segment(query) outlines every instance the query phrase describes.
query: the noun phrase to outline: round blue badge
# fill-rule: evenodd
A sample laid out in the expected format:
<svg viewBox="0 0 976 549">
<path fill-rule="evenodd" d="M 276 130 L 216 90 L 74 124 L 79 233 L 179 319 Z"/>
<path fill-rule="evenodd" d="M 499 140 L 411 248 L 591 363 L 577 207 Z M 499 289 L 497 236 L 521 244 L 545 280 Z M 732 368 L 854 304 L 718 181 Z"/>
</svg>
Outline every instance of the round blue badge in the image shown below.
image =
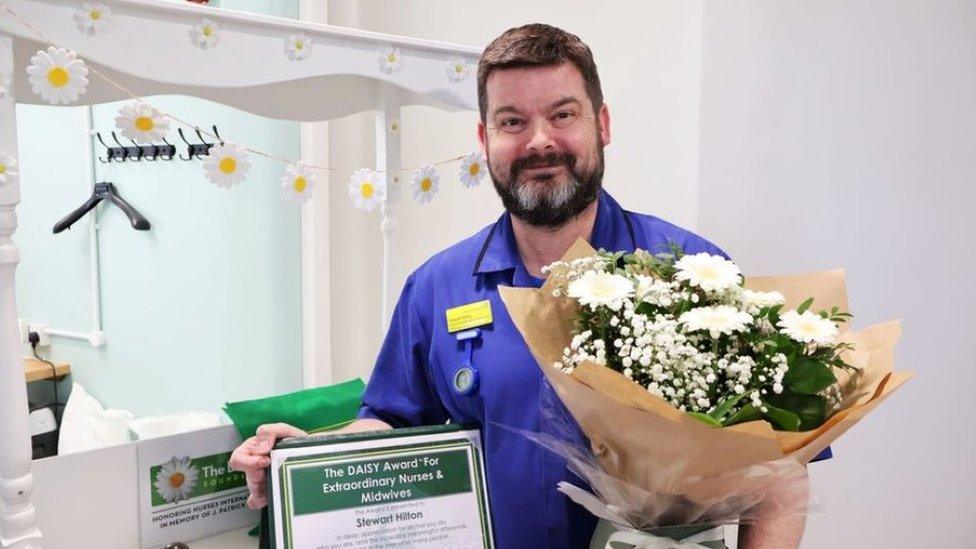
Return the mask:
<svg viewBox="0 0 976 549">
<path fill-rule="evenodd" d="M 462 366 L 456 370 L 453 379 L 453 389 L 456 393 L 467 396 L 472 395 L 477 389 L 479 378 L 478 372 L 469 366 Z"/>
</svg>

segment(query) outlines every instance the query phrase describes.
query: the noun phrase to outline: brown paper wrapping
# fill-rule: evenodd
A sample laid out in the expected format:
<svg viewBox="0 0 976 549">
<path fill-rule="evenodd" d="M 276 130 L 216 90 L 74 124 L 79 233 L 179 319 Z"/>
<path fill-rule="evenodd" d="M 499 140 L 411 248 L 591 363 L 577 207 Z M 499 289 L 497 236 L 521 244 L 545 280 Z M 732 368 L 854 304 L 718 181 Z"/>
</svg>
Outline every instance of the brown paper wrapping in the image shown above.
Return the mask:
<svg viewBox="0 0 976 549">
<path fill-rule="evenodd" d="M 912 372 L 894 372 L 894 348 L 900 336 L 900 322 L 890 321 L 855 332 L 843 331 L 840 338 L 856 346 L 844 356 L 846 361 L 859 369 L 858 374 L 838 376 L 842 394 L 842 409 L 820 427 L 809 432 L 777 432 L 765 421 L 749 422 L 725 428 L 714 428 L 681 412 L 609 368 L 585 362 L 569 376 L 553 366 L 571 340 L 577 305 L 569 298 L 553 297 L 549 282 L 539 289 L 500 287 L 501 296 L 510 315 L 550 383 L 582 429 L 606 472 L 640 486 L 688 496 L 694 491 L 696 479 L 717 476 L 790 456 L 805 464 L 867 414 L 912 376 Z M 786 307 L 794 307 L 808 297 L 813 297 L 815 311 L 836 305 L 843 311 L 848 310 L 843 269 L 818 273 L 747 279 L 745 287 L 763 291 L 779 290 L 786 298 Z M 566 261 L 596 253 L 582 238 L 565 254 Z M 710 497 L 716 486 L 713 482 L 707 493 L 693 499 Z M 668 478 L 667 486 L 660 486 L 661 478 Z"/>
</svg>

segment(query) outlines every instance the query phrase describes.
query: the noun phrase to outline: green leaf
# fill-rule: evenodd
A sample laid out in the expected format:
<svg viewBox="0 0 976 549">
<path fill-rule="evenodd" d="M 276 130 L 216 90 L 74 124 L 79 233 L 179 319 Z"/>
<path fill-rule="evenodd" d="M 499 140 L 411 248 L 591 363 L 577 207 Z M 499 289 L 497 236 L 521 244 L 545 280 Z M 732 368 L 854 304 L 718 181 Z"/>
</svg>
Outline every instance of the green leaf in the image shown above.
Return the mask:
<svg viewBox="0 0 976 549">
<path fill-rule="evenodd" d="M 655 308 L 653 304 L 646 302 L 642 302 L 635 307 L 635 313 L 643 315 L 650 316 L 653 314 Z"/>
<path fill-rule="evenodd" d="M 721 423 L 712 417 L 706 414 L 698 412 L 685 412 L 689 415 L 711 426 L 718 427 L 722 427 L 722 423 Z"/>
<path fill-rule="evenodd" d="M 828 366 L 820 362 L 801 357 L 790 368 L 784 378 L 784 385 L 793 391 L 800 394 L 813 395 L 835 383 L 837 379 Z"/>
<path fill-rule="evenodd" d="M 750 403 L 742 407 L 733 415 L 722 422 L 724 426 L 728 426 L 740 423 L 757 420 L 762 418 L 762 415 L 761 411 Z"/>
<path fill-rule="evenodd" d="M 707 414 L 720 422 L 726 414 L 740 401 L 750 395 L 752 391 L 748 391 L 741 394 L 730 396 L 717 405 L 713 411 Z"/>
<path fill-rule="evenodd" d="M 797 313 L 799 314 L 803 314 L 812 304 L 814 300 L 812 297 L 803 302 L 797 309 Z"/>
<path fill-rule="evenodd" d="M 764 401 L 764 405 L 768 410 L 763 414 L 780 430 L 785 431 L 798 431 L 801 425 L 801 420 L 795 413 L 772 405 Z"/>
<path fill-rule="evenodd" d="M 764 402 L 780 409 L 787 410 L 795 414 L 800 420 L 800 430 L 809 430 L 817 427 L 824 422 L 826 414 L 826 406 L 824 398 L 820 396 L 800 394 L 787 390 L 778 395 L 768 395 Z"/>
</svg>

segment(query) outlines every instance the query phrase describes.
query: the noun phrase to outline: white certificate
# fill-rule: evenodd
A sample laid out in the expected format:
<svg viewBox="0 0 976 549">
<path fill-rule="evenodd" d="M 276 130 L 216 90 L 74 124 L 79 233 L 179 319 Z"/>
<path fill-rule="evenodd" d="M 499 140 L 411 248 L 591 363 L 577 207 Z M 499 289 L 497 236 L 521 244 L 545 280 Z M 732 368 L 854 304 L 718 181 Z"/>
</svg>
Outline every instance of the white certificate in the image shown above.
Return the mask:
<svg viewBox="0 0 976 549">
<path fill-rule="evenodd" d="M 323 549 L 392 547 L 476 549 L 493 547 L 479 431 L 448 425 L 341 435 L 320 436 L 282 441 L 272 452 L 269 478 L 273 534 L 276 548 L 303 549 Z"/>
</svg>

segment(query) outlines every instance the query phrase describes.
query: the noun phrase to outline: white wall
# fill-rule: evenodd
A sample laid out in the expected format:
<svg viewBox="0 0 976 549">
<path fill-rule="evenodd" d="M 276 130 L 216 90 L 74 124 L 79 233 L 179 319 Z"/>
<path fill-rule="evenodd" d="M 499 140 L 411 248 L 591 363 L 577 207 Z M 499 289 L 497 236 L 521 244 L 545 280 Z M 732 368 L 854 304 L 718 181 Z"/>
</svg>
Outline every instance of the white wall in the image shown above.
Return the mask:
<svg viewBox="0 0 976 549">
<path fill-rule="evenodd" d="M 578 34 L 593 49 L 612 119 L 613 139 L 606 152 L 605 186 L 625 205 L 693 228 L 696 220 L 696 196 L 701 13 L 701 1 L 614 2 L 614 9 L 599 13 L 589 1 L 544 2 L 502 1 L 489 4 L 443 0 L 364 1 L 330 0 L 329 23 L 483 47 L 504 30 L 530 22 L 547 22 Z M 336 380 L 369 374 L 383 335 L 379 321 L 382 243 L 378 213 L 365 214 L 353 208 L 346 191 L 346 173 L 331 180 L 333 359 Z M 474 190 L 462 188 L 457 179 L 457 164 L 442 169 L 441 194 L 429 205 L 414 204 L 405 188 L 400 210 L 400 226 L 407 244 L 398 253 L 402 268 L 409 272 L 432 254 L 489 224 L 503 211 L 489 180 Z M 413 167 L 477 150 L 476 130 L 477 113 L 445 113 L 417 107 L 406 109 L 402 117 L 403 165 Z M 373 120 L 369 114 L 332 122 L 330 157 L 334 165 L 353 169 L 373 164 Z M 403 174 L 401 184 L 407 186 L 410 174 Z"/>
<path fill-rule="evenodd" d="M 898 366 L 918 370 L 918 376 L 834 446 L 834 460 L 810 466 L 813 488 L 822 496 L 825 513 L 810 516 L 804 547 L 971 547 L 971 524 L 976 512 L 976 483 L 973 428 L 976 417 L 971 395 L 976 376 L 968 346 L 976 332 L 976 298 L 968 287 L 975 264 L 971 240 L 976 231 L 972 210 L 976 189 L 976 1 L 775 1 L 736 1 L 705 4 L 701 123 L 700 230 L 720 238 L 747 273 L 768 274 L 846 266 L 855 328 L 892 318 L 903 317 L 905 334 L 897 354 Z"/>
</svg>

